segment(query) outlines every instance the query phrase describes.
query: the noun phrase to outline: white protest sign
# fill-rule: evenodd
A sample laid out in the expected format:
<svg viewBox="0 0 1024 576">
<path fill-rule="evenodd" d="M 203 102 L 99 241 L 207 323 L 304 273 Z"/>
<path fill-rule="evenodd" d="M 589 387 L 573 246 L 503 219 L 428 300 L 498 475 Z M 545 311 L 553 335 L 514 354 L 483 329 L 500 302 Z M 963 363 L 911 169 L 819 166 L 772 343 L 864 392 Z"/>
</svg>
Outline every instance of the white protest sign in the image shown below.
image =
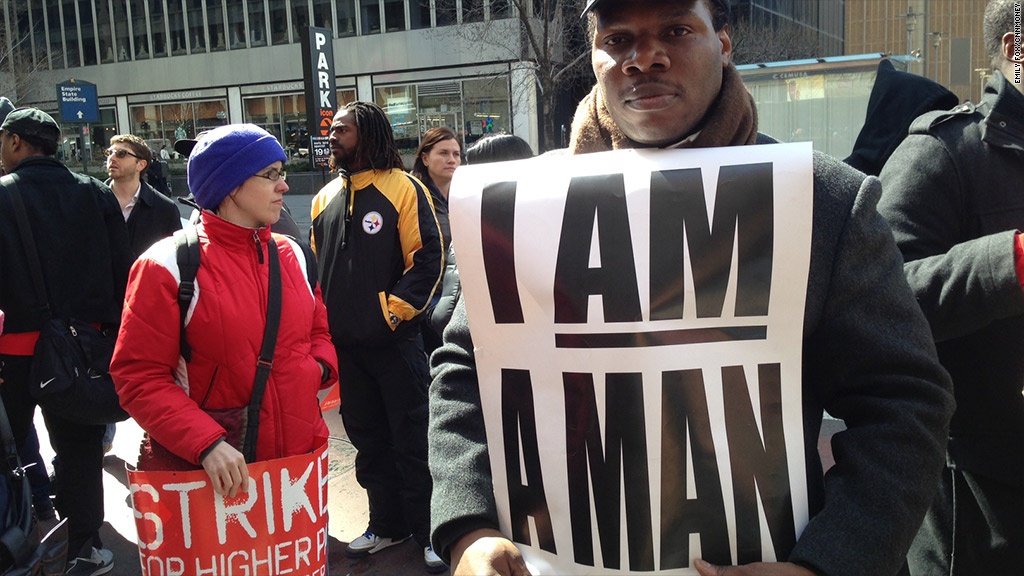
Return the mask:
<svg viewBox="0 0 1024 576">
<path fill-rule="evenodd" d="M 697 557 L 721 564 L 771 561 L 788 554 L 808 520 L 801 406 L 802 331 L 812 225 L 812 151 L 808 143 L 697 150 L 633 150 L 463 167 L 457 171 L 451 192 L 451 224 L 473 341 L 501 530 L 516 542 L 536 574 L 696 574 L 691 561 Z"/>
</svg>

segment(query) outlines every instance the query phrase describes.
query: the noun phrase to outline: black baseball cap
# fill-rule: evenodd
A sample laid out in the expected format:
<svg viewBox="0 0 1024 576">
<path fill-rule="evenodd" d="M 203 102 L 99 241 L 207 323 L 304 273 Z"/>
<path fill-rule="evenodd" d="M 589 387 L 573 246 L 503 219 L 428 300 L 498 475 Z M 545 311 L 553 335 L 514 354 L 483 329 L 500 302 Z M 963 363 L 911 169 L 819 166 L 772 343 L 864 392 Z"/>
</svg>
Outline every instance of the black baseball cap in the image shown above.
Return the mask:
<svg viewBox="0 0 1024 576">
<path fill-rule="evenodd" d="M 717 6 L 722 9 L 727 20 L 729 18 L 731 9 L 730 6 L 730 0 L 707 0 L 713 5 Z M 608 0 L 588 0 L 581 15 L 581 18 L 586 16 L 586 15 L 600 4 Z"/>
<path fill-rule="evenodd" d="M 194 139 L 185 138 L 176 140 L 173 145 L 174 151 L 185 157 L 189 157 L 192 151 L 198 142 L 209 130 L 201 131 Z"/>
<path fill-rule="evenodd" d="M 32 137 L 56 145 L 60 143 L 61 132 L 57 123 L 50 115 L 36 108 L 20 108 L 9 112 L 0 129 L 24 137 Z"/>
</svg>

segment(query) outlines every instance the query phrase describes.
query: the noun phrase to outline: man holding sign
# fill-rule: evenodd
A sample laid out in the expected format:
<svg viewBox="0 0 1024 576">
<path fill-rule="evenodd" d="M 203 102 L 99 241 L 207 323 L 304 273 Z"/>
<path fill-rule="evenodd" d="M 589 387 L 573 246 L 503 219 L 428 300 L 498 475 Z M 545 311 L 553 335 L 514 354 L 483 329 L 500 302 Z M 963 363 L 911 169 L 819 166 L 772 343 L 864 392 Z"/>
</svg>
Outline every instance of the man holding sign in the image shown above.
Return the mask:
<svg viewBox="0 0 1024 576">
<path fill-rule="evenodd" d="M 430 460 L 434 481 L 432 543 L 458 574 L 677 574 L 880 575 L 897 573 L 936 487 L 952 405 L 949 377 L 938 363 L 925 321 L 909 290 L 890 231 L 875 209 L 880 191 L 878 182 L 804 146 L 750 146 L 773 141 L 758 133 L 755 107 L 731 62 L 727 0 L 589 0 L 596 87 L 577 109 L 570 146 L 573 158 L 549 158 L 461 173 L 452 184 L 453 222 L 465 294 L 432 361 Z M 832 438 L 837 463 L 823 478 L 816 448 L 823 410 L 845 420 L 848 429 Z M 638 149 L 691 148 L 687 153 Z"/>
</svg>

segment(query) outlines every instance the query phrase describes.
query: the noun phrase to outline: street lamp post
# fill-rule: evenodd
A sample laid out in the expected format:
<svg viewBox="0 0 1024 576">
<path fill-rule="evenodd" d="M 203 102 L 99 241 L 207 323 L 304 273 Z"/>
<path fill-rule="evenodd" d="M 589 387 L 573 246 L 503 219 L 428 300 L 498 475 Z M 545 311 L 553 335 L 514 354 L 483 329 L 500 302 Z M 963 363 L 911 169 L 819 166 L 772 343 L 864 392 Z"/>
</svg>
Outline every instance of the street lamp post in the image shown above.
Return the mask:
<svg viewBox="0 0 1024 576">
<path fill-rule="evenodd" d="M 929 34 L 933 37 L 933 52 L 932 57 L 934 61 L 935 73 L 934 80 L 939 83 L 939 49 L 943 32 L 936 31 Z"/>
<path fill-rule="evenodd" d="M 897 17 L 904 18 L 906 23 L 907 39 L 907 54 L 913 57 L 913 33 L 916 28 L 916 21 L 917 13 L 914 12 L 913 6 L 908 6 L 907 12 L 902 14 L 898 14 Z M 912 60 L 908 62 L 908 67 L 912 66 L 913 62 Z"/>
</svg>

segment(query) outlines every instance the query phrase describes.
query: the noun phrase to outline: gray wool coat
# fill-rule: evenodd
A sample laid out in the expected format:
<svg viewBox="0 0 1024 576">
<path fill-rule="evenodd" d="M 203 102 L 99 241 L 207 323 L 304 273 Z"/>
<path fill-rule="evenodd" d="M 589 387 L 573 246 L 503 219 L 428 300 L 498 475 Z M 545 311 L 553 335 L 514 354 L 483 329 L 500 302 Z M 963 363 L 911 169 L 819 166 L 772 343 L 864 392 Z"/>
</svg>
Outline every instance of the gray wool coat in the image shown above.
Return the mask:
<svg viewBox="0 0 1024 576">
<path fill-rule="evenodd" d="M 903 567 L 906 551 L 934 495 L 937 476 L 943 464 L 947 427 L 954 407 L 949 376 L 939 364 L 927 323 L 909 289 L 889 227 L 875 209 L 881 190 L 879 182 L 827 156 L 815 152 L 812 248 L 803 335 L 803 412 L 806 464 L 812 518 L 787 559 L 827 575 L 854 576 L 895 574 Z M 473 351 L 464 305 L 461 300 L 444 335 L 445 344 L 432 357 L 433 382 L 430 391 L 429 461 L 434 482 L 431 516 L 433 549 L 449 560 L 451 546 L 465 533 L 481 527 L 498 528 Z M 837 464 L 823 477 L 816 444 L 824 410 L 845 421 L 848 428 L 831 439 Z"/>
</svg>

